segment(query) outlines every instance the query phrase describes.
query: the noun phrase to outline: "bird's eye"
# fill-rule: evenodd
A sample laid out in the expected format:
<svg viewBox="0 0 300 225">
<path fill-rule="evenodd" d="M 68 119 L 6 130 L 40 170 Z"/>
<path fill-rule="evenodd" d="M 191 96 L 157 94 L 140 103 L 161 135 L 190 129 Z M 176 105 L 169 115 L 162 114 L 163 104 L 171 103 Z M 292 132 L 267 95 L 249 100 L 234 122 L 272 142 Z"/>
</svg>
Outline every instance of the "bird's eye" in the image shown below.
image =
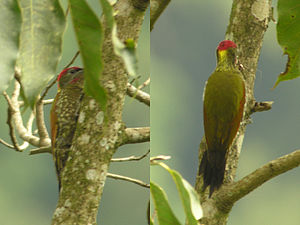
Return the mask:
<svg viewBox="0 0 300 225">
<path fill-rule="evenodd" d="M 70 69 L 69 72 L 71 74 L 75 73 L 76 71 L 74 69 Z"/>
</svg>

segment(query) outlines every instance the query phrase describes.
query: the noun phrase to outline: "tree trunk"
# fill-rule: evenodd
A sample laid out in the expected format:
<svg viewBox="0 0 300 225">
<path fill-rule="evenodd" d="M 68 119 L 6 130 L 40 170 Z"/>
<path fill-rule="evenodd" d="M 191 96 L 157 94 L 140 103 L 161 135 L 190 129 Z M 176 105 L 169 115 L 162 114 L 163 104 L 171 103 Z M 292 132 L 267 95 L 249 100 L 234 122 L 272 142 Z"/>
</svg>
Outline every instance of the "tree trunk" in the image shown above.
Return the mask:
<svg viewBox="0 0 300 225">
<path fill-rule="evenodd" d="M 96 218 L 99 204 L 103 190 L 110 161 L 113 155 L 124 138 L 124 126 L 122 120 L 122 113 L 128 78 L 122 60 L 114 54 L 111 39 L 111 32 L 105 28 L 105 23 L 102 21 L 105 32 L 103 48 L 103 60 L 105 64 L 102 77 L 101 84 L 107 91 L 107 108 L 105 113 L 94 100 L 87 96 L 84 97 L 81 107 L 79 120 L 72 145 L 69 158 L 62 176 L 62 186 L 57 207 L 54 213 L 52 224 L 88 224 L 92 225 L 96 224 Z M 149 0 L 119 0 L 114 6 L 114 10 L 119 13 L 115 16 L 117 24 L 119 38 L 123 41 L 129 38 L 131 38 L 137 41 L 139 33 L 144 17 L 145 11 L 149 4 Z"/>
</svg>

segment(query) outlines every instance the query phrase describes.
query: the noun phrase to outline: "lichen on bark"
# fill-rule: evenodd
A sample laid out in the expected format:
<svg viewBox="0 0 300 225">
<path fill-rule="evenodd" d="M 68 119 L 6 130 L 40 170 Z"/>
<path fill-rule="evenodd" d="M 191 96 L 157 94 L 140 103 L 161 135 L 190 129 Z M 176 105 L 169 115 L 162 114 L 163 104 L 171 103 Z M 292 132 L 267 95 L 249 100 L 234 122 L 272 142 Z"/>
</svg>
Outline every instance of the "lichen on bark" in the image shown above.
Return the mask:
<svg viewBox="0 0 300 225">
<path fill-rule="evenodd" d="M 104 26 L 105 34 L 102 53 L 104 65 L 103 74 L 100 82 L 107 92 L 107 107 L 105 113 L 95 101 L 88 96 L 84 97 L 80 110 L 79 122 L 77 126 L 68 161 L 62 175 L 62 186 L 57 207 L 53 216 L 52 224 L 96 224 L 96 218 L 101 197 L 103 190 L 110 161 L 119 144 L 118 140 L 123 138 L 123 132 L 124 128 L 122 120 L 122 114 L 128 78 L 122 60 L 114 54 L 111 39 L 111 33 Z M 137 41 L 144 17 L 145 11 L 150 1 L 140 0 L 137 8 L 137 1 L 127 0 L 120 0 L 114 5 L 114 9 L 117 13 L 115 17 L 118 29 L 118 37 L 123 41 L 129 38 Z"/>
</svg>

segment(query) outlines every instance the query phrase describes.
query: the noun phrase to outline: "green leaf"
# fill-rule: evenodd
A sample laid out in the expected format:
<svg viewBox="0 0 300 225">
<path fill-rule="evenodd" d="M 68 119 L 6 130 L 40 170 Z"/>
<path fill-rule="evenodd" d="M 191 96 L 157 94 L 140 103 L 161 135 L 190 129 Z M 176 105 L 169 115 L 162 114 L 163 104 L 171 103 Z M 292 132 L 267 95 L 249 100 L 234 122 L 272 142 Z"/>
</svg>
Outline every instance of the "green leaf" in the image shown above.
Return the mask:
<svg viewBox="0 0 300 225">
<path fill-rule="evenodd" d="M 112 31 L 113 27 L 114 25 L 115 27 L 115 21 L 114 17 L 112 4 L 109 1 L 105 0 L 100 0 L 100 4 L 101 4 L 104 15 L 106 20 L 105 19 L 107 27 Z"/>
<path fill-rule="evenodd" d="M 84 67 L 85 79 L 85 92 L 99 102 L 103 110 L 105 110 L 106 104 L 106 94 L 104 88 L 100 84 L 99 77 L 100 79 L 103 69 L 102 55 L 103 33 L 101 23 L 97 17 L 87 4 L 85 0 L 69 0 L 73 24 L 82 59 Z"/>
<path fill-rule="evenodd" d="M 300 7 L 299 0 L 279 0 L 277 6 L 278 12 L 277 33 L 277 37 L 278 41 L 284 52 L 284 54 L 288 54 L 288 60 L 285 71 L 279 75 L 274 87 L 276 87 L 281 81 L 290 80 L 300 76 L 300 37 L 299 39 L 300 31 Z"/>
<path fill-rule="evenodd" d="M 171 208 L 167 199 L 167 197 L 163 189 L 153 182 L 150 182 L 150 191 L 152 196 L 157 214 L 158 221 L 160 225 L 180 225 L 180 223 L 174 214 Z"/>
<path fill-rule="evenodd" d="M 55 74 L 58 61 L 61 57 L 62 45 L 62 38 L 65 27 L 65 16 L 58 0 L 22 0 L 20 3 L 23 21 L 20 39 L 20 54 L 17 63 L 20 70 L 21 79 L 23 90 L 29 104 L 33 107 L 38 95 Z"/>
<path fill-rule="evenodd" d="M 13 77 L 15 65 L 19 48 L 19 38 L 21 26 L 21 14 L 19 6 L 16 0 L 2 0 L 0 3 L 0 63 L 0 94 L 8 88 L 9 82 Z"/>
<path fill-rule="evenodd" d="M 197 193 L 191 185 L 176 171 L 169 168 L 166 164 L 162 163 L 157 163 L 161 166 L 168 171 L 171 175 L 175 183 L 181 199 L 182 201 L 184 210 L 186 215 L 187 223 L 189 225 L 197 225 L 199 224 L 198 220 L 202 217 L 203 214 L 202 209 L 200 203 L 200 199 Z"/>
<path fill-rule="evenodd" d="M 110 3 L 106 0 L 100 0 L 104 15 L 106 19 L 107 27 L 111 30 L 112 34 L 112 40 L 115 54 L 119 56 L 123 59 L 128 75 L 129 75 L 136 78 L 137 76 L 137 64 L 136 49 L 136 45 L 134 40 L 132 39 L 127 39 L 124 44 L 121 41 L 118 37 L 117 34 L 117 28 L 116 23 L 114 17 L 114 13 L 113 8 Z"/>
</svg>

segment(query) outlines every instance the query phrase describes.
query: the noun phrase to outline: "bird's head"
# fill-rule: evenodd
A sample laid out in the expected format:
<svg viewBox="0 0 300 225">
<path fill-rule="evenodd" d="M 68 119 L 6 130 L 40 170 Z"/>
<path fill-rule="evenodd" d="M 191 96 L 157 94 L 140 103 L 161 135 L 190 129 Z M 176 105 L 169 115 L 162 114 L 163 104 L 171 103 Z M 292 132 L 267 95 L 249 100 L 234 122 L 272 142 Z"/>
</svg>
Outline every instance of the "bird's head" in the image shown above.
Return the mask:
<svg viewBox="0 0 300 225">
<path fill-rule="evenodd" d="M 223 40 L 225 41 L 221 41 L 218 46 L 217 49 L 218 51 L 227 50 L 230 48 L 236 49 L 237 47 L 237 46 L 233 41 L 227 40 Z"/>
<path fill-rule="evenodd" d="M 74 85 L 82 87 L 83 85 L 84 76 L 83 73 L 83 69 L 78 67 L 70 67 L 63 70 L 62 70 L 57 79 L 59 89 L 60 88 L 64 88 L 68 86 L 69 85 Z"/>
<path fill-rule="evenodd" d="M 237 53 L 237 46 L 233 41 L 227 40 L 223 40 L 225 41 L 220 42 L 217 48 L 217 59 L 218 63 L 217 67 L 235 67 L 237 63 L 236 55 Z"/>
</svg>

